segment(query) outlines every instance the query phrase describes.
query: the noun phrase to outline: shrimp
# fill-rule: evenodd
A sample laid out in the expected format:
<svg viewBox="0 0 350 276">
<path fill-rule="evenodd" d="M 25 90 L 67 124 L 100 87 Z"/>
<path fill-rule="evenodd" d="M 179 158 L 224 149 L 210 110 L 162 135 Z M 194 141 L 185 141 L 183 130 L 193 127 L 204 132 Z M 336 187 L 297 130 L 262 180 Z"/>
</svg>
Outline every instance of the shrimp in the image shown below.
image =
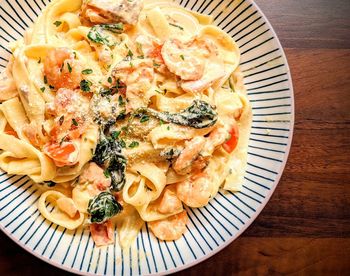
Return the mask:
<svg viewBox="0 0 350 276">
<path fill-rule="evenodd" d="M 55 89 L 64 88 L 74 89 L 79 87 L 82 77 L 81 73 L 82 67 L 79 61 L 74 59 L 74 55 L 72 51 L 67 48 L 56 48 L 48 51 L 47 55 L 44 61 L 44 73 L 48 82 L 48 84 L 52 85 Z"/>
<path fill-rule="evenodd" d="M 82 173 L 79 178 L 79 182 L 84 185 L 86 182 L 90 183 L 98 189 L 98 190 L 103 191 L 109 188 L 111 184 L 111 178 L 107 178 L 103 173 L 103 169 L 99 167 L 96 163 L 92 162 L 91 162 L 83 169 Z"/>
<path fill-rule="evenodd" d="M 184 175 L 192 171 L 192 167 L 193 163 L 197 158 L 202 150 L 206 142 L 205 138 L 201 136 L 198 136 L 187 142 L 185 147 L 184 149 L 176 160 L 172 168 L 176 171 L 175 172 L 181 175 Z"/>
<path fill-rule="evenodd" d="M 178 197 L 176 196 L 176 192 L 174 189 L 174 187 L 170 187 L 168 185 L 164 190 L 164 192 L 161 200 L 158 206 L 158 210 L 160 213 L 167 214 L 176 212 L 177 210 L 181 210 L 182 208 L 182 204 Z"/>
<path fill-rule="evenodd" d="M 215 129 L 211 131 L 207 139 L 206 138 L 206 143 L 204 147 L 203 148 L 202 154 L 205 156 L 209 156 L 212 155 L 212 154 L 217 147 L 225 143 L 225 142 L 229 137 L 230 134 L 229 133 L 226 129 L 225 127 L 221 126 L 220 127 L 216 127 Z"/>
<path fill-rule="evenodd" d="M 170 72 L 174 73 L 178 76 L 183 80 L 197 80 L 201 78 L 204 72 L 205 64 L 205 60 L 196 54 L 195 50 L 190 48 L 188 44 L 184 43 L 177 39 L 170 39 L 165 42 L 161 50 L 161 54 L 165 64 Z"/>
<path fill-rule="evenodd" d="M 173 168 L 177 174 L 184 175 L 196 171 L 200 171 L 207 166 L 208 162 L 208 157 L 210 157 L 216 148 L 224 143 L 229 136 L 229 132 L 222 126 L 218 126 L 210 132 L 209 137 L 198 136 L 189 141 L 185 145 L 185 147 L 180 154 L 173 165 Z"/>
<path fill-rule="evenodd" d="M 203 172 L 193 176 L 190 178 L 176 184 L 176 193 L 179 199 L 185 204 L 190 207 L 198 208 L 206 205 L 209 201 L 211 197 L 211 184 L 210 186 L 211 180 L 209 175 Z"/>
<path fill-rule="evenodd" d="M 204 73 L 200 79 L 191 81 L 183 81 L 181 84 L 181 88 L 186 92 L 194 94 L 197 94 L 212 86 L 214 83 L 222 79 L 226 74 L 223 62 L 217 59 L 212 59 L 209 64 L 206 68 L 204 72 Z"/>
<path fill-rule="evenodd" d="M 126 97 L 128 101 L 128 109 L 136 109 L 142 107 L 147 106 L 149 100 L 145 96 L 146 92 L 151 88 L 151 83 L 153 82 L 154 76 L 153 63 L 151 59 L 140 59 L 136 60 L 128 61 L 123 61 L 118 64 L 114 69 L 112 74 L 114 78 L 122 82 L 126 85 Z"/>
<path fill-rule="evenodd" d="M 186 224 L 188 220 L 188 216 L 186 211 L 185 210 L 180 213 L 169 217 L 165 219 L 149 222 L 148 221 L 148 225 L 151 230 L 156 237 L 162 240 L 170 241 L 179 239 L 182 236 L 186 229 Z"/>
<path fill-rule="evenodd" d="M 137 51 L 141 56 L 142 57 L 151 58 L 153 61 L 154 70 L 164 75 L 169 74 L 169 72 L 165 64 L 161 53 L 163 45 L 157 38 L 148 36 L 146 35 L 139 35 L 135 40 Z"/>
<path fill-rule="evenodd" d="M 194 94 L 199 93 L 213 85 L 214 83 L 223 78 L 226 74 L 223 61 L 219 59 L 217 46 L 213 42 L 208 39 L 205 39 L 196 37 L 184 43 L 177 39 L 171 39 L 165 42 L 162 48 L 162 57 L 169 71 L 175 74 L 181 78 L 181 88 L 186 92 Z"/>
</svg>

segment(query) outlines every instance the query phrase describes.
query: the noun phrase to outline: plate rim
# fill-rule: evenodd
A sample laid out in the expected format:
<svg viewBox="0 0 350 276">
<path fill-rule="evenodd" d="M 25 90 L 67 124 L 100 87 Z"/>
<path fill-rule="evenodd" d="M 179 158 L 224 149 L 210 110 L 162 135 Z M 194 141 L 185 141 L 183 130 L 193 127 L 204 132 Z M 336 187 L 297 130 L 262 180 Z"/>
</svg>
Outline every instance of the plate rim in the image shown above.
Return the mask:
<svg viewBox="0 0 350 276">
<path fill-rule="evenodd" d="M 286 73 L 288 77 L 289 83 L 291 111 L 290 118 L 290 125 L 289 134 L 290 132 L 285 150 L 284 158 L 278 173 L 274 182 L 276 184 L 269 191 L 264 200 L 256 210 L 247 223 L 243 225 L 241 229 L 236 233 L 238 234 L 232 236 L 222 244 L 218 246 L 205 255 L 187 264 L 177 267 L 172 268 L 162 272 L 152 273 L 143 275 L 166 275 L 171 274 L 190 268 L 210 258 L 228 246 L 242 235 L 246 230 L 257 218 L 270 200 L 278 185 L 282 176 L 289 157 L 291 147 L 293 139 L 295 119 L 295 107 L 293 83 L 289 65 L 285 52 L 279 39 L 273 27 L 257 3 L 253 0 L 245 0 L 251 3 L 260 14 L 272 33 L 281 53 L 282 58 L 286 61 L 284 65 L 286 68 Z M 79 275 L 87 275 L 91 276 L 100 275 L 98 274 L 87 272 L 65 266 L 32 250 L 21 243 L 0 223 L 0 230 L 14 242 L 27 252 L 50 265 L 52 265 L 62 270 Z"/>
</svg>

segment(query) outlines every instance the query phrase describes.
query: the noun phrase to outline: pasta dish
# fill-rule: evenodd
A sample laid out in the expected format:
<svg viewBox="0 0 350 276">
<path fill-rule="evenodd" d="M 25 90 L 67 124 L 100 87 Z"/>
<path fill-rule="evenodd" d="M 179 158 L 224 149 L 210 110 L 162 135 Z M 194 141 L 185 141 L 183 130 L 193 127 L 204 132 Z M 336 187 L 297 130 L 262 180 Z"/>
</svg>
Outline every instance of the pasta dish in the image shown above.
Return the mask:
<svg viewBox="0 0 350 276">
<path fill-rule="evenodd" d="M 242 74 L 239 69 L 240 51 L 234 40 L 226 33 L 213 24 L 213 17 L 187 10 L 172 2 L 164 0 L 151 1 L 129 0 L 53 0 L 21 39 L 10 44 L 12 53 L 7 68 L 0 74 L 0 168 L 10 174 L 28 175 L 42 191 L 37 203 L 40 213 L 49 221 L 70 230 L 85 227 L 89 228 L 96 246 L 113 244 L 116 230 L 121 248 L 128 248 L 135 239 L 145 222 L 155 236 L 161 240 L 177 240 L 185 233 L 188 217 L 186 209 L 205 206 L 217 193 L 220 188 L 233 192 L 240 190 L 246 165 L 247 151 L 251 120 L 251 108 L 246 96 Z"/>
</svg>

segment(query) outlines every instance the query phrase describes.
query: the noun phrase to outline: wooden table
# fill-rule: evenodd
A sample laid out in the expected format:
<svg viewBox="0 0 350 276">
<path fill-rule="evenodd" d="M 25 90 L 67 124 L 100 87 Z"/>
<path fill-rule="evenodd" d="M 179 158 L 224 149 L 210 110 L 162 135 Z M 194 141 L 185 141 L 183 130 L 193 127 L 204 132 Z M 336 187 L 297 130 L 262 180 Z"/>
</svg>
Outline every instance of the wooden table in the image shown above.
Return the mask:
<svg viewBox="0 0 350 276">
<path fill-rule="evenodd" d="M 242 236 L 219 253 L 202 263 L 176 275 L 229 275 L 236 274 L 245 275 L 298 274 L 313 275 L 328 274 L 349 275 L 350 271 L 350 15 L 350 0 L 256 0 L 274 27 L 285 49 L 292 73 L 295 95 L 296 117 L 294 137 L 290 156 L 282 178 L 270 201 L 257 219 Z M 17 246 L 1 232 L 0 234 L 0 275 L 70 275 L 39 260 Z"/>
</svg>

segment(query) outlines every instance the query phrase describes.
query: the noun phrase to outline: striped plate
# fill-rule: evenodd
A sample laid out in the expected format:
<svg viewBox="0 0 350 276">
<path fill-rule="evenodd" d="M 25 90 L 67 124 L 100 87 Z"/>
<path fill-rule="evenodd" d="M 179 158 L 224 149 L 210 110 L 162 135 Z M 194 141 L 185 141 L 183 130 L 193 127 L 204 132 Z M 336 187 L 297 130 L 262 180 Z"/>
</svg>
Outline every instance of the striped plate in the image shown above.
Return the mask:
<svg viewBox="0 0 350 276">
<path fill-rule="evenodd" d="M 236 40 L 241 50 L 241 67 L 245 76 L 245 82 L 253 109 L 253 121 L 249 144 L 248 164 L 242 192 L 234 193 L 221 192 L 205 207 L 188 211 L 190 217 L 186 233 L 177 242 L 161 242 L 154 237 L 145 225 L 132 248 L 126 251 L 121 250 L 118 245 L 100 249 L 95 247 L 89 232 L 85 230 L 68 231 L 44 219 L 36 208 L 39 194 L 32 182 L 25 176 L 8 175 L 0 171 L 0 228 L 15 242 L 34 255 L 60 268 L 79 274 L 118 275 L 158 274 L 175 272 L 198 263 L 218 252 L 239 236 L 253 221 L 268 201 L 280 178 L 287 159 L 292 138 L 294 117 L 294 104 L 291 77 L 285 55 L 277 37 L 270 24 L 254 2 L 250 0 L 217 0 L 211 1 L 181 0 L 180 4 L 195 11 L 213 15 L 216 23 Z M 29 27 L 49 0 L 3 0 L 0 4 L 0 70 L 6 67 L 10 53 L 7 47 L 8 43 L 22 36 L 25 29 Z"/>
</svg>

